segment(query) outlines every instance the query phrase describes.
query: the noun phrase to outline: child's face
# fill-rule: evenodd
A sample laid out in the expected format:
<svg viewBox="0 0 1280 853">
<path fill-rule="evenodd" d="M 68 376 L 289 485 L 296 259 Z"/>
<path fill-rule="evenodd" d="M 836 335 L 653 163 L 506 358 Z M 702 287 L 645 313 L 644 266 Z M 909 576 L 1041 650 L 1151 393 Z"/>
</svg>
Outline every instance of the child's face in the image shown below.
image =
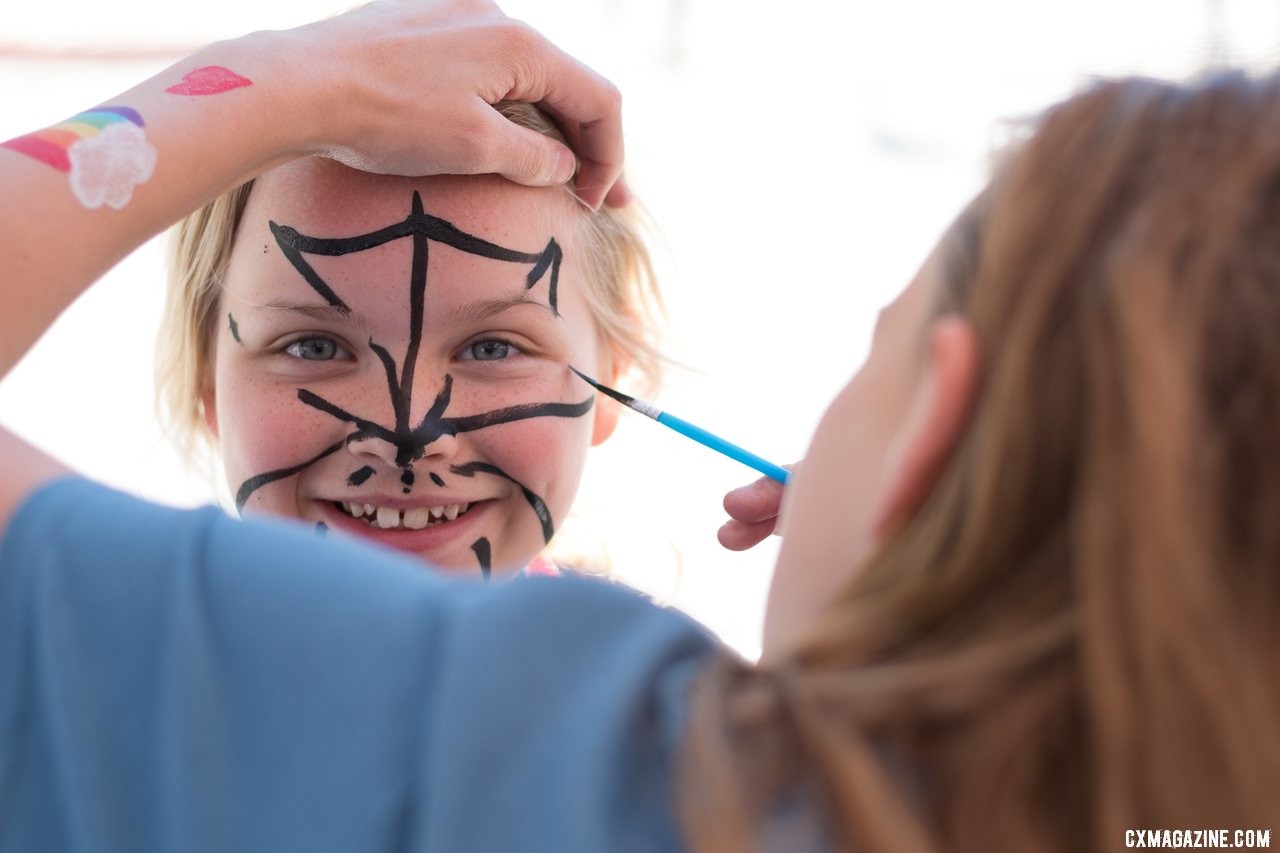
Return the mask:
<svg viewBox="0 0 1280 853">
<path fill-rule="evenodd" d="M 617 409 L 598 405 L 591 390 L 567 366 L 611 377 L 610 364 L 579 286 L 584 265 L 578 231 L 584 213 L 559 189 L 526 189 L 494 177 L 397 178 L 366 175 L 314 158 L 276 169 L 257 181 L 241 220 L 219 304 L 213 389 L 205 401 L 206 415 L 219 441 L 230 488 L 242 510 L 292 517 L 408 551 L 444 568 L 488 574 L 521 567 L 540 551 L 570 508 L 589 445 L 608 437 Z"/>
</svg>

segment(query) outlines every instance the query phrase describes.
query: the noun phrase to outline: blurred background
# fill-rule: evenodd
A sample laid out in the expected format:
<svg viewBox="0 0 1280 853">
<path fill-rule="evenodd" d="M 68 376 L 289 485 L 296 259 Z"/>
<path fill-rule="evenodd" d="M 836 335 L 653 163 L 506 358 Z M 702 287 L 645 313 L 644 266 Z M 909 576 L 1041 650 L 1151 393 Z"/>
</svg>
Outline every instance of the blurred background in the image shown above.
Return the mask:
<svg viewBox="0 0 1280 853">
<path fill-rule="evenodd" d="M 1125 74 L 1183 77 L 1223 63 L 1265 70 L 1280 58 L 1280 0 L 1003 0 L 866 2 L 713 0 L 509 0 L 501 5 L 616 82 L 624 92 L 631 183 L 662 231 L 657 251 L 671 321 L 666 349 L 674 364 L 654 402 L 782 464 L 799 459 L 826 404 L 863 359 L 876 311 L 907 282 L 951 217 L 980 186 L 995 153 L 1019 122 L 1097 77 Z M 177 506 L 227 500 L 218 474 L 187 470 L 162 438 L 153 417 L 152 352 L 164 281 L 164 235 L 138 250 L 74 305 L 0 387 L 0 422 L 96 479 Z M 696 615 L 748 656 L 755 653 L 776 539 L 740 555 L 723 551 L 715 541 L 724 491 L 754 479 L 754 473 L 638 417 L 625 416 L 615 438 L 594 452 L 575 512 L 558 543 L 563 553 L 584 554 L 629 582 Z M 0 140 L 46 126 L 111 97 L 203 44 L 257 29 L 285 28 L 330 14 L 347 4 L 315 0 L 223 0 L 217 3 L 49 0 L 10 9 L 0 30 Z"/>
</svg>

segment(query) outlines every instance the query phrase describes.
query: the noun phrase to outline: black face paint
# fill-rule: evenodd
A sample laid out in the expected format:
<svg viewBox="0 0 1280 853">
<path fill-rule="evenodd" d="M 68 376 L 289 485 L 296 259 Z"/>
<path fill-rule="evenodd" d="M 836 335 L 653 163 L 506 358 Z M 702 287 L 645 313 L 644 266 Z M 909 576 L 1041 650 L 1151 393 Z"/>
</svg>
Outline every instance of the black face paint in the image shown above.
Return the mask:
<svg viewBox="0 0 1280 853">
<path fill-rule="evenodd" d="M 439 475 L 434 472 L 430 472 L 429 476 L 433 483 L 439 487 L 445 487 L 445 482 Z"/>
<path fill-rule="evenodd" d="M 312 458 L 297 465 L 257 475 L 244 482 L 237 492 L 235 499 L 237 510 L 242 510 L 250 495 L 259 488 L 272 482 L 295 475 L 307 467 L 339 450 L 346 444 L 346 440 L 335 443 Z"/>
<path fill-rule="evenodd" d="M 479 562 L 483 578 L 487 581 L 490 577 L 491 569 L 491 559 L 490 544 L 487 538 L 482 537 L 474 542 L 471 547 Z"/>
<path fill-rule="evenodd" d="M 231 313 L 228 314 L 229 329 L 233 339 L 236 343 L 243 345 L 242 341 L 239 334 L 238 325 Z"/>
<path fill-rule="evenodd" d="M 355 441 L 377 438 L 397 447 L 396 465 L 404 466 L 421 458 L 427 446 L 444 436 L 452 436 L 500 424 L 537 417 L 553 417 L 576 418 L 587 414 L 594 406 L 594 396 L 577 403 L 545 403 L 520 405 L 464 417 L 441 417 L 442 413 L 448 405 L 452 387 L 452 375 L 446 374 L 443 388 L 420 424 L 411 430 L 403 431 L 386 427 L 352 414 L 305 389 L 299 389 L 298 396 L 303 403 L 356 426 L 358 431 Z"/>
<path fill-rule="evenodd" d="M 375 473 L 374 469 L 368 466 L 364 466 L 354 472 L 348 477 L 347 484 L 354 487 L 361 485 L 371 477 Z"/>
<path fill-rule="evenodd" d="M 442 437 L 535 417 L 581 418 L 594 407 L 594 393 L 578 403 L 551 402 L 519 405 L 466 416 L 447 416 L 454 378 L 446 372 L 441 389 L 420 423 L 411 424 L 413 378 L 422 337 L 425 308 L 429 246 L 432 239 L 471 254 L 505 262 L 532 264 L 523 284 L 527 292 L 545 278 L 548 282 L 548 306 L 558 318 L 558 278 L 564 253 L 553 237 L 541 252 L 529 253 L 503 247 L 461 231 L 448 222 L 425 213 L 419 192 L 413 192 L 410 214 L 403 221 L 366 234 L 343 238 L 312 237 L 271 221 L 268 225 L 282 252 L 308 284 L 330 305 L 350 314 L 350 308 L 309 263 L 303 255 L 338 256 L 368 250 L 400 238 L 412 239 L 412 259 L 409 286 L 410 339 L 401 366 L 388 350 L 370 338 L 369 347 L 383 365 L 396 422 L 385 426 L 347 411 L 306 389 L 298 389 L 299 401 L 356 428 L 345 439 L 307 462 L 254 477 L 244 483 L 237 494 L 237 508 L 242 508 L 252 492 L 264 485 L 295 474 L 346 444 L 373 439 L 385 441 L 396 448 L 395 464 L 403 469 L 402 481 L 408 494 L 414 481 L 410 466 L 425 455 L 426 448 Z M 503 477 L 519 486 L 538 518 L 546 541 L 551 539 L 555 528 L 544 500 L 496 467 L 478 462 L 453 467 L 454 472 L 469 477 L 480 471 Z M 366 466 L 350 476 L 349 485 L 360 485 L 373 473 Z M 475 547 L 483 543 L 482 570 L 488 575 L 489 541 L 481 538 Z M 445 481 L 432 472 L 431 481 L 442 487 Z"/>
<path fill-rule="evenodd" d="M 527 501 L 533 509 L 541 524 L 544 541 L 549 543 L 554 534 L 554 525 L 548 508 L 544 500 L 518 481 L 496 466 L 481 462 L 472 462 L 459 465 L 451 465 L 451 472 L 469 478 L 474 476 L 478 472 L 487 473 L 504 478 L 513 483 L 521 489 Z"/>
</svg>

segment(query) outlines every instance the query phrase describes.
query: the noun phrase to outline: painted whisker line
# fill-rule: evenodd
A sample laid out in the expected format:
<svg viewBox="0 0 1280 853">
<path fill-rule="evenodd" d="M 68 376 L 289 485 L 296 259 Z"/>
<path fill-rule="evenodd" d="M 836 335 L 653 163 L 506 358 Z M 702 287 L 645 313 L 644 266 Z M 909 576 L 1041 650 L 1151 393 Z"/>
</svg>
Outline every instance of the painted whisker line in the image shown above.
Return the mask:
<svg viewBox="0 0 1280 853">
<path fill-rule="evenodd" d="M 570 370 L 598 391 L 616 400 L 622 404 L 707 447 L 746 465 L 785 485 L 790 473 L 787 469 L 766 460 L 712 433 L 645 402 L 606 386 L 570 366 Z"/>
<path fill-rule="evenodd" d="M 311 465 L 341 449 L 346 443 L 345 439 L 332 445 L 310 459 L 297 465 L 257 475 L 245 481 L 237 492 L 235 499 L 237 510 L 242 510 L 252 493 L 263 486 L 281 479 L 293 476 Z"/>
<path fill-rule="evenodd" d="M 405 450 L 406 458 L 403 462 L 397 459 L 397 464 L 402 466 L 421 456 L 421 449 L 443 436 L 452 436 L 506 423 L 538 417 L 575 418 L 585 416 L 593 407 L 595 398 L 589 397 L 577 403 L 543 403 L 523 404 L 473 415 L 456 417 L 440 417 L 448 403 L 452 377 L 446 374 L 444 386 L 431 410 L 425 415 L 422 423 L 404 438 L 400 430 L 392 430 L 348 412 L 306 389 L 299 389 L 298 396 L 300 401 L 340 420 L 354 424 L 360 430 L 348 440 L 359 441 L 378 438 Z"/>
<path fill-rule="evenodd" d="M 451 466 L 451 471 L 457 475 L 470 478 L 478 472 L 487 473 L 504 478 L 520 488 L 526 500 L 534 511 L 540 522 L 545 543 L 550 542 L 554 535 L 554 524 L 545 501 L 527 487 L 498 467 L 489 463 L 477 462 Z"/>
<path fill-rule="evenodd" d="M 392 443 L 396 441 L 396 433 L 377 424 L 347 412 L 306 389 L 299 389 L 298 396 L 300 401 L 340 420 L 354 424 L 358 429 L 358 433 L 346 440 L 363 440 L 368 438 L 377 437 Z"/>
<path fill-rule="evenodd" d="M 468 432 L 500 424 L 537 417 L 553 417 L 576 418 L 587 414 L 593 406 L 595 398 L 589 397 L 578 403 L 548 403 L 524 404 L 470 416 L 447 418 L 442 420 L 454 432 Z"/>
</svg>

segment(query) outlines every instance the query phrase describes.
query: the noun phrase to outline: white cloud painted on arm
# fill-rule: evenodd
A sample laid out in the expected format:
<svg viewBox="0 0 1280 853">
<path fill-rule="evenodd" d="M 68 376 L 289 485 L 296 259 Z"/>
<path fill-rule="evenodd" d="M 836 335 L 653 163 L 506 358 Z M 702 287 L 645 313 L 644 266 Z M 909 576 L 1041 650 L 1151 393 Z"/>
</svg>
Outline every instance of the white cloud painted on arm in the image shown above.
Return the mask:
<svg viewBox="0 0 1280 853">
<path fill-rule="evenodd" d="M 67 152 L 71 164 L 70 183 L 74 195 L 86 208 L 95 209 L 105 204 L 117 210 L 121 209 L 131 200 L 133 189 L 153 176 L 156 159 L 156 149 L 147 142 L 143 129 L 127 122 L 121 122 L 104 128 L 94 136 L 82 139 L 71 145 Z"/>
</svg>

